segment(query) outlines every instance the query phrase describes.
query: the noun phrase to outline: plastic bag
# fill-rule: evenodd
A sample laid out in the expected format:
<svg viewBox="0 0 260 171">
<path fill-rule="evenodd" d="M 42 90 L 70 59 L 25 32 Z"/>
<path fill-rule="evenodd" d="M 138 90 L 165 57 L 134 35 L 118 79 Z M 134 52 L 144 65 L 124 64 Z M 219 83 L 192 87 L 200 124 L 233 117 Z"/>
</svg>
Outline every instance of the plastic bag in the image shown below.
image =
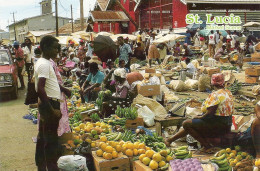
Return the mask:
<svg viewBox="0 0 260 171">
<path fill-rule="evenodd" d="M 144 106 L 140 108 L 137 110 L 139 116 L 143 118 L 145 124 L 149 127 L 153 126 L 155 124 L 154 120 L 155 114 L 146 106 Z"/>
<path fill-rule="evenodd" d="M 68 156 L 64 156 L 60 157 L 57 163 L 58 164 L 58 168 L 64 171 L 88 171 L 88 169 L 86 165 L 86 158 L 79 155 L 66 155 Z"/>
<path fill-rule="evenodd" d="M 172 80 L 170 83 L 171 86 L 172 84 L 172 89 L 176 91 L 177 92 L 185 91 L 189 89 L 188 88 L 182 80 Z"/>
<path fill-rule="evenodd" d="M 189 79 L 185 81 L 186 86 L 190 89 L 192 89 L 197 90 L 198 88 L 198 82 L 200 81 L 197 80 Z"/>
<path fill-rule="evenodd" d="M 150 78 L 149 81 L 151 85 L 160 85 L 160 79 L 156 76 L 154 76 Z"/>
</svg>

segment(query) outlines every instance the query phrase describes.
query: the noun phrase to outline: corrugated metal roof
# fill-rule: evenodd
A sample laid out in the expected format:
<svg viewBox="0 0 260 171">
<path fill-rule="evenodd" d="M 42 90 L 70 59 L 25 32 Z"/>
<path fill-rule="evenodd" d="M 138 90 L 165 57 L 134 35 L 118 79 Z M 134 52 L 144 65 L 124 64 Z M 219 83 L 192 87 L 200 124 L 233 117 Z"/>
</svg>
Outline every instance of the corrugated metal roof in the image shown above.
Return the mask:
<svg viewBox="0 0 260 171">
<path fill-rule="evenodd" d="M 102 11 L 106 11 L 108 5 L 110 1 L 111 0 L 97 0 L 97 2 Z"/>
<path fill-rule="evenodd" d="M 258 0 L 182 0 L 180 1 L 185 1 L 185 3 L 215 3 L 230 4 L 260 4 L 260 1 Z"/>
<path fill-rule="evenodd" d="M 91 11 L 91 16 L 94 22 L 97 21 L 129 21 L 129 19 L 123 11 Z"/>
</svg>

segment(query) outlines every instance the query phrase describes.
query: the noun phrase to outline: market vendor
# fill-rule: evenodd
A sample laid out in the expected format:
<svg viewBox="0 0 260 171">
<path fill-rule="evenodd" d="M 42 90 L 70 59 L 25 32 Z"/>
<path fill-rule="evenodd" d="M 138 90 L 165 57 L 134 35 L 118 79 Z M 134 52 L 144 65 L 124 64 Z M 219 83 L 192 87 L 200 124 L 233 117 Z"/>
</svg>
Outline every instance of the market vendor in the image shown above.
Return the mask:
<svg viewBox="0 0 260 171">
<path fill-rule="evenodd" d="M 93 62 L 89 64 L 89 70 L 90 74 L 88 75 L 87 79 L 83 84 L 81 88 L 81 93 L 83 93 L 84 98 L 86 102 L 93 101 L 95 101 L 97 97 L 98 93 L 100 89 L 100 86 L 104 79 L 104 72 L 103 74 L 100 70 L 99 72 L 98 64 L 94 62 Z"/>
<path fill-rule="evenodd" d="M 189 48 L 187 43 L 186 42 L 183 46 L 183 47 L 185 51 L 184 55 L 185 57 L 189 57 L 193 56 L 193 53 L 191 49 Z"/>
<path fill-rule="evenodd" d="M 126 71 L 122 68 L 118 68 L 113 72 L 115 80 L 114 86 L 115 84 L 115 92 L 109 97 L 105 97 L 103 105 L 103 113 L 107 116 L 113 113 L 112 108 L 116 108 L 118 104 L 119 105 L 122 107 L 126 107 L 130 106 L 131 103 L 129 99 L 129 92 L 130 86 L 126 78 Z"/>
<path fill-rule="evenodd" d="M 214 59 L 219 60 L 220 57 L 224 55 L 225 55 L 225 51 L 226 47 L 224 44 L 221 48 L 219 48 L 214 56 Z"/>
<path fill-rule="evenodd" d="M 203 147 L 200 151 L 207 152 L 212 147 L 210 142 L 208 142 L 208 138 L 214 137 L 220 137 L 224 135 L 230 131 L 232 123 L 232 114 L 234 110 L 234 104 L 232 95 L 230 91 L 224 88 L 224 74 L 214 74 L 212 76 L 211 83 L 215 90 L 209 96 L 205 101 L 202 106 L 202 110 L 203 114 L 200 116 L 196 116 L 195 118 L 184 121 L 182 125 L 184 129 L 181 130 L 171 138 L 167 139 L 165 143 L 169 146 L 173 142 L 178 139 L 184 137 L 189 134 L 197 140 Z"/>
</svg>

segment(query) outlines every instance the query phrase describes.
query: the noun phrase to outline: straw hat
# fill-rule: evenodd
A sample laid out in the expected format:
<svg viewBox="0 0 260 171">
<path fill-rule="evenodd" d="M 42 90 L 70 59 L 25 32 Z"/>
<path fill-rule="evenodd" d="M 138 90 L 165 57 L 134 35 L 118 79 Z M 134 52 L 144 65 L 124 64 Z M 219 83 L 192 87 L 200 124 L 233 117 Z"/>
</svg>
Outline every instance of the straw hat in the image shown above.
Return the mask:
<svg viewBox="0 0 260 171">
<path fill-rule="evenodd" d="M 99 58 L 96 56 L 92 56 L 92 58 L 87 62 L 91 63 L 95 63 L 100 64 L 103 63 L 97 59 Z"/>
</svg>

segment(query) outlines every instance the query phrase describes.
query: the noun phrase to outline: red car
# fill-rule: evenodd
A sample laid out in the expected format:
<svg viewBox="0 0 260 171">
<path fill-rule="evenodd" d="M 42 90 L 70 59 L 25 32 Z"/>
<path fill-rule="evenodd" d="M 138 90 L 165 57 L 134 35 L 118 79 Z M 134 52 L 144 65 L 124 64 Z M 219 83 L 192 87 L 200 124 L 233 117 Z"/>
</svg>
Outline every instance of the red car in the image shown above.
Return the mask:
<svg viewBox="0 0 260 171">
<path fill-rule="evenodd" d="M 18 80 L 17 72 L 17 68 L 15 63 L 13 62 L 12 57 L 12 56 L 9 50 L 5 49 L 0 49 L 0 93 L 1 95 L 6 94 L 10 94 L 12 98 L 16 99 L 18 96 L 18 85 L 17 78 Z"/>
</svg>

